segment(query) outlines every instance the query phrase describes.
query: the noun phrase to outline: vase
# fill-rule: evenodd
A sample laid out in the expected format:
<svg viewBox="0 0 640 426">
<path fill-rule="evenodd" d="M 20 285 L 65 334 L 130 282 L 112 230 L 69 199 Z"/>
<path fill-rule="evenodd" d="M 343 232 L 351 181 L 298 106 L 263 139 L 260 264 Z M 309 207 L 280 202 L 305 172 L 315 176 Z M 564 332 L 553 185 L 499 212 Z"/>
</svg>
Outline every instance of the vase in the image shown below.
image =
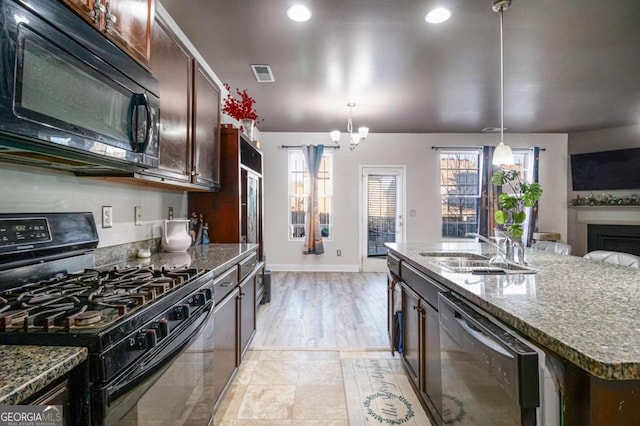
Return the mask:
<svg viewBox="0 0 640 426">
<path fill-rule="evenodd" d="M 247 136 L 250 141 L 253 141 L 253 131 L 255 123 L 255 120 L 251 119 L 242 119 L 240 120 L 242 127 L 242 132 Z"/>
</svg>

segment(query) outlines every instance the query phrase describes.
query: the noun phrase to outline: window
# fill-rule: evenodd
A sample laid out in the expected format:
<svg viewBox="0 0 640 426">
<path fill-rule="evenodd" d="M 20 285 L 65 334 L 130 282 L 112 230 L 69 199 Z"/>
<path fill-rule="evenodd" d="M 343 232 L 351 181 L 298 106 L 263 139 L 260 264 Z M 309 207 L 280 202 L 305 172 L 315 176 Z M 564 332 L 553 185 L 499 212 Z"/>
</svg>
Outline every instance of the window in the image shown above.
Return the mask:
<svg viewBox="0 0 640 426">
<path fill-rule="evenodd" d="M 302 239 L 305 234 L 305 214 L 308 201 L 309 181 L 309 175 L 306 167 L 302 150 L 289 150 L 288 168 L 289 172 L 289 240 Z M 318 176 L 318 186 L 319 210 L 321 233 L 323 238 L 332 238 L 332 232 L 331 217 L 333 180 L 332 153 L 324 150 Z"/>
<path fill-rule="evenodd" d="M 481 151 L 459 150 L 440 151 L 440 190 L 442 201 L 442 237 L 463 238 L 467 232 L 478 232 L 481 188 Z"/>
</svg>

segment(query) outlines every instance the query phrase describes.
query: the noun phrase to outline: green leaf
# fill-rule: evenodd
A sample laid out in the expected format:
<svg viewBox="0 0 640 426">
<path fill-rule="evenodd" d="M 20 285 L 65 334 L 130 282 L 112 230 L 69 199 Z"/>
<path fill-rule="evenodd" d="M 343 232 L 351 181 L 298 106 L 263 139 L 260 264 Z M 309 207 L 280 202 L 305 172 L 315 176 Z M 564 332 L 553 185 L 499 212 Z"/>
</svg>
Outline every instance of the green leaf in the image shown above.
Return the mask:
<svg viewBox="0 0 640 426">
<path fill-rule="evenodd" d="M 497 210 L 494 215 L 494 217 L 497 223 L 501 225 L 505 224 L 505 223 L 508 219 L 508 214 L 501 210 Z"/>
<path fill-rule="evenodd" d="M 491 179 L 492 183 L 497 186 L 501 186 L 506 182 L 505 177 L 505 172 L 501 170 L 494 172 Z"/>
<path fill-rule="evenodd" d="M 498 201 L 500 207 L 505 210 L 510 210 L 516 208 L 518 204 L 518 199 L 514 196 L 510 194 L 505 193 L 501 193 L 499 196 Z"/>
<path fill-rule="evenodd" d="M 523 230 L 521 225 L 519 224 L 512 224 L 508 226 L 507 231 L 509 235 L 513 238 L 521 238 L 523 234 Z"/>
<path fill-rule="evenodd" d="M 520 224 L 524 222 L 526 218 L 526 214 L 524 211 L 520 211 L 518 212 L 514 212 L 512 216 L 515 224 Z"/>
</svg>

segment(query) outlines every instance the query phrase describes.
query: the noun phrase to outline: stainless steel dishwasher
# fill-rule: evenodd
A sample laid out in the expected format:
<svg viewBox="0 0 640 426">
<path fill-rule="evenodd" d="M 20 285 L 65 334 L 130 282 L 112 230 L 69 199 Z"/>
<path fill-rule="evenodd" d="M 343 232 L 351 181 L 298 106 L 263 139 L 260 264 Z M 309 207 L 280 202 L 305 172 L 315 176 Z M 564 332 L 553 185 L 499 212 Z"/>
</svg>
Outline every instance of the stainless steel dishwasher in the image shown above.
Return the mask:
<svg viewBox="0 0 640 426">
<path fill-rule="evenodd" d="M 443 410 L 443 420 L 444 424 L 481 426 L 536 425 L 536 409 L 540 404 L 538 354 L 530 346 L 510 332 L 489 319 L 450 293 L 439 293 L 439 314 L 442 372 Z"/>
</svg>

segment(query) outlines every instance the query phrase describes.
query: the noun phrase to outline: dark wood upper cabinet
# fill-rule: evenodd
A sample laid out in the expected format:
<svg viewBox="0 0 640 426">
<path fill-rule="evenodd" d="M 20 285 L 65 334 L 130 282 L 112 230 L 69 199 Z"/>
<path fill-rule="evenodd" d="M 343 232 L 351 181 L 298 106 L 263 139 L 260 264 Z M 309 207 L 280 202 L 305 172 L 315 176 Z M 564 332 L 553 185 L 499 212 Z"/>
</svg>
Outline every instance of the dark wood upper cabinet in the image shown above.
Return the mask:
<svg viewBox="0 0 640 426">
<path fill-rule="evenodd" d="M 219 161 L 220 89 L 181 41 L 180 37 L 159 17 L 157 17 L 153 37 L 153 50 L 152 65 L 154 77 L 158 80 L 160 89 L 160 103 L 159 164 L 158 168 L 141 171 L 138 176 L 161 186 L 177 186 L 193 191 L 211 191 L 219 188 Z"/>
<path fill-rule="evenodd" d="M 194 116 L 193 165 L 193 183 L 210 186 L 216 185 L 219 181 L 219 130 L 220 118 L 219 113 L 220 93 L 216 86 L 196 62 L 194 73 Z"/>
<path fill-rule="evenodd" d="M 176 181 L 191 182 L 191 172 L 192 168 L 190 155 L 191 151 L 191 78 L 193 61 L 191 57 L 181 44 L 171 36 L 169 31 L 162 22 L 157 21 L 153 35 L 153 48 L 152 67 L 154 71 L 154 75 L 159 82 L 161 118 L 160 122 L 159 169 Z"/>
<path fill-rule="evenodd" d="M 153 29 L 155 6 L 154 0 L 62 0 L 88 22 L 105 35 L 117 45 L 147 69 L 151 68 L 151 44 Z"/>
<path fill-rule="evenodd" d="M 263 260 L 263 190 L 262 167 L 262 152 L 256 149 L 250 141 L 237 128 L 221 128 L 220 133 L 220 190 L 216 192 L 204 193 L 190 192 L 188 202 L 189 212 L 197 212 L 202 213 L 206 222 L 210 224 L 209 233 L 211 242 L 230 243 L 255 243 L 259 244 L 258 253 L 258 259 Z"/>
</svg>

